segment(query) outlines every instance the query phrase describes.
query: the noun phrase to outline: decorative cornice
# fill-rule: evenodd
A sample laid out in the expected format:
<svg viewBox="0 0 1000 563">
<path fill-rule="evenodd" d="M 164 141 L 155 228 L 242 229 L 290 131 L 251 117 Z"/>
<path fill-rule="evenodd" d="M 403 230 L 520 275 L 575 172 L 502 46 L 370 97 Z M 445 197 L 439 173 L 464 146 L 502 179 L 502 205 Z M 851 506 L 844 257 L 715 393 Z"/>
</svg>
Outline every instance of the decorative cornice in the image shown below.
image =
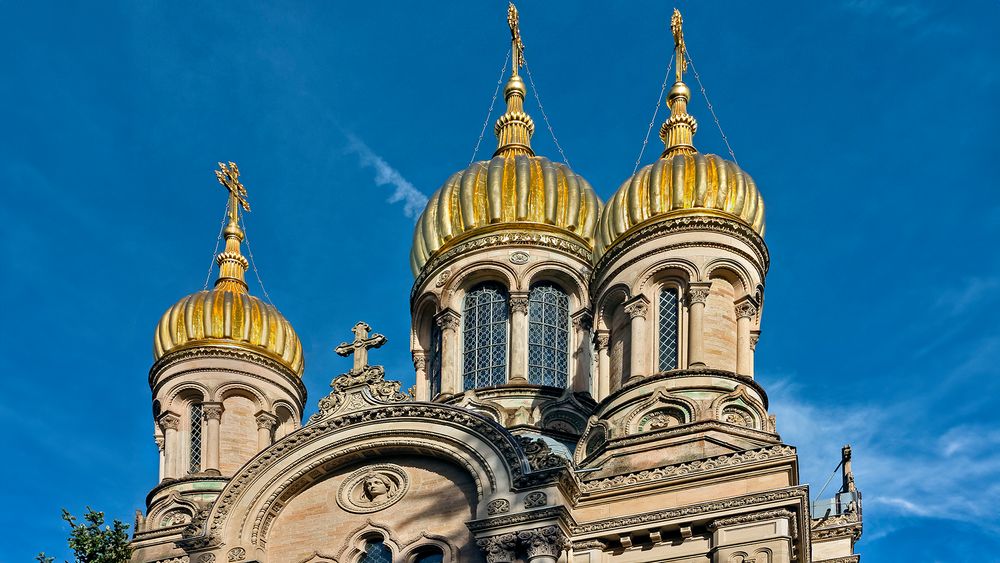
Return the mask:
<svg viewBox="0 0 1000 563">
<path fill-rule="evenodd" d="M 746 386 L 753 389 L 761 398 L 764 409 L 768 409 L 768 398 L 762 386 L 751 377 L 733 372 L 712 368 L 691 368 L 674 370 L 652 374 L 647 376 L 638 376 L 631 378 L 620 388 L 601 401 L 602 406 L 610 404 L 617 398 L 636 388 L 663 380 L 693 377 L 713 377 L 727 379 Z"/>
<path fill-rule="evenodd" d="M 579 525 L 573 526 L 571 531 L 574 535 L 608 531 L 633 527 L 655 522 L 699 515 L 719 511 L 790 500 L 800 501 L 806 499 L 807 489 L 803 485 L 764 493 L 755 494 L 698 504 L 597 521 Z"/>
<path fill-rule="evenodd" d="M 599 479 L 580 482 L 580 488 L 583 493 L 603 492 L 618 488 L 630 488 L 654 482 L 716 470 L 787 457 L 795 456 L 796 452 L 795 447 L 784 445 L 776 446 L 746 451 L 687 462 Z"/>
<path fill-rule="evenodd" d="M 249 362 L 269 369 L 279 374 L 291 384 L 298 393 L 304 403 L 307 396 L 306 388 L 301 378 L 291 371 L 288 367 L 266 355 L 244 348 L 221 344 L 212 344 L 178 349 L 170 352 L 154 363 L 149 372 L 149 386 L 155 393 L 156 381 L 160 374 L 170 367 L 187 360 L 214 358 L 230 359 Z M 225 371 L 242 374 L 259 379 L 263 379 L 257 374 L 222 368 L 210 368 L 210 371 Z M 186 372 L 207 371 L 204 369 L 186 370 Z"/>
<path fill-rule="evenodd" d="M 860 563 L 860 555 L 852 555 L 850 556 L 840 557 L 831 559 L 817 560 L 813 560 L 813 563 Z"/>
<path fill-rule="evenodd" d="M 666 215 L 647 224 L 643 224 L 633 232 L 621 235 L 596 263 L 595 271 L 601 271 L 623 254 L 649 240 L 673 233 L 708 230 L 729 235 L 747 244 L 755 250 L 757 260 L 766 272 L 769 266 L 769 254 L 763 238 L 750 227 L 741 221 L 720 216 L 688 215 Z M 711 244 L 695 243 L 688 246 L 711 246 Z"/>
<path fill-rule="evenodd" d="M 533 246 L 556 250 L 574 257 L 587 264 L 592 263 L 592 251 L 585 242 L 572 239 L 570 234 L 553 228 L 552 232 L 536 232 L 541 228 L 552 228 L 544 224 L 524 223 L 517 223 L 518 229 L 491 234 L 487 227 L 468 232 L 469 239 L 450 243 L 450 248 L 439 249 L 421 269 L 420 273 L 416 278 L 411 291 L 411 301 L 416 298 L 417 293 L 426 281 L 440 266 L 472 251 L 505 246 Z M 510 229 L 511 225 L 503 225 L 504 228 Z"/>
<path fill-rule="evenodd" d="M 562 506 L 555 506 L 550 508 L 507 514 L 495 517 L 467 522 L 466 526 L 474 533 L 500 528 L 519 525 L 530 522 L 549 521 L 555 519 L 570 525 L 574 523 L 567 509 Z"/>
<path fill-rule="evenodd" d="M 857 522 L 846 526 L 833 527 L 831 528 L 812 528 L 811 535 L 813 541 L 819 541 L 849 537 L 856 541 L 861 537 L 863 529 L 861 522 Z"/>
<path fill-rule="evenodd" d="M 708 527 L 709 531 L 714 532 L 719 529 L 730 526 L 783 518 L 785 519 L 794 520 L 795 514 L 785 509 L 771 510 L 756 512 L 718 519 L 710 523 Z M 793 533 L 796 533 L 796 528 L 792 525 Z"/>
</svg>

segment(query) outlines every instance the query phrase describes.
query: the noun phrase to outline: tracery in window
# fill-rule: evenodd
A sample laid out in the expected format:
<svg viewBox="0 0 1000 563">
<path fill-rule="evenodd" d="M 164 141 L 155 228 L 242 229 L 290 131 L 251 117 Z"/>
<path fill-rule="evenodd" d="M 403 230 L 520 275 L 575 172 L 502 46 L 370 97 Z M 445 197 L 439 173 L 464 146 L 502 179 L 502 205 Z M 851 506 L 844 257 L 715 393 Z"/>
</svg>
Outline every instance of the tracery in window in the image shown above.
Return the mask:
<svg viewBox="0 0 1000 563">
<path fill-rule="evenodd" d="M 465 295 L 463 307 L 463 380 L 465 389 L 494 386 L 506 383 L 508 328 L 508 295 L 505 289 L 496 283 L 486 283 L 475 287 Z"/>
<path fill-rule="evenodd" d="M 569 295 L 559 287 L 551 283 L 539 283 L 529 290 L 528 371 L 529 383 L 558 387 L 567 387 L 569 356 Z"/>
<path fill-rule="evenodd" d="M 365 546 L 365 550 L 358 561 L 358 563 L 392 563 L 392 553 L 382 538 L 373 538 L 366 541 Z"/>
<path fill-rule="evenodd" d="M 678 368 L 679 334 L 679 298 L 677 289 L 673 287 L 666 287 L 660 292 L 658 308 L 658 371 L 666 371 Z"/>
<path fill-rule="evenodd" d="M 190 409 L 190 432 L 189 473 L 197 473 L 201 471 L 202 426 L 203 422 L 203 411 L 201 403 L 193 403 Z"/>
</svg>

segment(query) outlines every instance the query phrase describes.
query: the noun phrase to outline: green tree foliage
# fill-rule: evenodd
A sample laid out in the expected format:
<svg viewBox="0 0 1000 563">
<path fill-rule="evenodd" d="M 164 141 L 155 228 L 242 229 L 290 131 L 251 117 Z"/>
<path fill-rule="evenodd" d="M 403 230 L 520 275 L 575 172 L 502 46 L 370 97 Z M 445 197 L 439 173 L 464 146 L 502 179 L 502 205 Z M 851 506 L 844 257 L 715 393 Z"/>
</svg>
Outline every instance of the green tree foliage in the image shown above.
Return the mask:
<svg viewBox="0 0 1000 563">
<path fill-rule="evenodd" d="M 104 513 L 94 511 L 89 506 L 83 517 L 84 523 L 79 523 L 76 517 L 63 508 L 62 517 L 72 528 L 67 544 L 74 551 L 75 563 L 128 563 L 133 550 L 129 544 L 128 530 L 129 526 L 116 519 L 111 525 L 105 525 Z M 54 563 L 54 558 L 41 553 L 35 558 L 38 563 Z"/>
</svg>

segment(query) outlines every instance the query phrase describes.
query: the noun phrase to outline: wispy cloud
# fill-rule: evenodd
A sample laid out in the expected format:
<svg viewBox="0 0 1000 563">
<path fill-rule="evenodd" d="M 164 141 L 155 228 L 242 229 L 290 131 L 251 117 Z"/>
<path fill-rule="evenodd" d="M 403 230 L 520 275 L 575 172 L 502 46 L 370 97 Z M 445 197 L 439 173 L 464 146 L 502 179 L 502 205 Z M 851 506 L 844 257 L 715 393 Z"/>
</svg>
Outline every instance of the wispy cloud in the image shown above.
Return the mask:
<svg viewBox="0 0 1000 563">
<path fill-rule="evenodd" d="M 768 386 L 779 431 L 786 442 L 798 445 L 803 478 L 812 482 L 814 497 L 839 460 L 839 446 L 851 442 L 854 451 L 856 480 L 865 497 L 865 511 L 873 515 L 947 519 L 973 523 L 997 531 L 997 525 L 992 517 L 1000 500 L 1000 432 L 987 424 L 962 424 L 949 426 L 936 415 L 942 407 L 932 391 L 911 400 L 879 405 L 861 404 L 840 396 L 828 404 L 809 403 L 786 378 Z M 837 478 L 823 496 L 830 496 L 836 485 Z"/>
<path fill-rule="evenodd" d="M 1000 287 L 1000 280 L 995 277 L 983 277 L 975 276 L 964 279 L 961 286 L 943 290 L 937 299 L 936 306 L 940 309 L 945 311 L 953 317 L 964 313 L 974 306 L 983 304 L 997 297 L 997 292 Z"/>
<path fill-rule="evenodd" d="M 360 165 L 364 167 L 372 167 L 375 171 L 375 183 L 379 186 L 392 186 L 394 191 L 387 201 L 391 203 L 403 203 L 405 216 L 416 219 L 426 205 L 428 198 L 403 177 L 401 173 L 390 165 L 359 138 L 351 133 L 347 133 L 348 143 L 348 152 L 358 155 Z"/>
</svg>

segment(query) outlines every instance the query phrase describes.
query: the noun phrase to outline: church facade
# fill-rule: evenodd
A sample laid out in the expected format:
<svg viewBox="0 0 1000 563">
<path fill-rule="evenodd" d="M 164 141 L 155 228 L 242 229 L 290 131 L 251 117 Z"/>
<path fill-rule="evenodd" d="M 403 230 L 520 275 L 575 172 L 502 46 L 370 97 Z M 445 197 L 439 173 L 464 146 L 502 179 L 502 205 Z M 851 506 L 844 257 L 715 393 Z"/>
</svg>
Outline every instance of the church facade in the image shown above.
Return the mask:
<svg viewBox="0 0 1000 563">
<path fill-rule="evenodd" d="M 527 87 L 518 72 L 524 59 L 516 11 L 511 5 L 513 69 L 503 92 L 507 108 L 496 124 L 497 148 L 493 156 L 452 175 L 430 199 L 416 225 L 412 250 L 411 343 L 416 385 L 407 393 L 368 357 L 387 340 L 361 321 L 336 352 L 352 357 L 353 367 L 331 383 L 332 390 L 306 422 L 303 349 L 292 326 L 275 307 L 248 293 L 240 213 L 250 209 L 235 164 L 220 165 L 217 178 L 229 190 L 229 217 L 216 287 L 184 297 L 167 311 L 156 328 L 150 376 L 156 441 L 160 452 L 160 476 L 136 522 L 133 542 L 135 563 L 611 562 L 760 563 L 859 561 L 853 546 L 861 534 L 861 496 L 854 484 L 849 446 L 841 454 L 842 486 L 831 498 L 816 500 L 799 480 L 796 448 L 780 440 L 764 388 L 754 378 L 754 351 L 761 329 L 769 253 L 764 241 L 764 202 L 751 177 L 733 162 L 697 151 L 693 142 L 698 123 L 686 110 L 692 92 L 683 81 L 686 54 L 679 12 L 673 18 L 677 77 L 666 98 L 671 114 L 659 131 L 665 147 L 658 160 L 637 170 L 606 203 L 569 167 L 533 153 L 534 122 L 522 109 Z"/>
</svg>

